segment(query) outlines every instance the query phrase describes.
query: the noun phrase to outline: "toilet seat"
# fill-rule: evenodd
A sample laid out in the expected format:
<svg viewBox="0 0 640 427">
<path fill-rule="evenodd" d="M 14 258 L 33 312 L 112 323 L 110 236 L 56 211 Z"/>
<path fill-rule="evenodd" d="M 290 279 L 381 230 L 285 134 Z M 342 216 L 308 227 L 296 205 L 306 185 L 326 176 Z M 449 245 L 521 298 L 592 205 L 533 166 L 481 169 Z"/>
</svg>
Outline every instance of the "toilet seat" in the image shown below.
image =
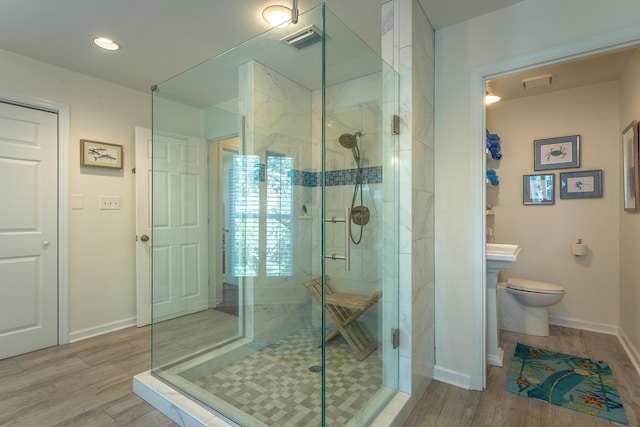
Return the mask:
<svg viewBox="0 0 640 427">
<path fill-rule="evenodd" d="M 545 294 L 564 294 L 565 290 L 562 286 L 550 283 L 525 279 L 511 278 L 507 280 L 506 288 L 517 291 Z"/>
</svg>

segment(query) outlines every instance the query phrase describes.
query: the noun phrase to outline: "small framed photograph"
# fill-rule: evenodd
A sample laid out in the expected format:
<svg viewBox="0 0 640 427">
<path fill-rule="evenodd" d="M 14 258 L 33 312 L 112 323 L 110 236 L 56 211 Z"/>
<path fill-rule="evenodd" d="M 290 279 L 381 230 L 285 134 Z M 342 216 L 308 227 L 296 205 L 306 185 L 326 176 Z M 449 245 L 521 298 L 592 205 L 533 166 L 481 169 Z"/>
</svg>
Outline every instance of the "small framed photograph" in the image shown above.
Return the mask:
<svg viewBox="0 0 640 427">
<path fill-rule="evenodd" d="M 638 212 L 638 201 L 639 197 L 638 190 L 638 143 L 637 122 L 633 121 L 623 130 L 622 135 L 623 165 L 623 181 L 624 203 L 624 210 L 628 212 Z"/>
<path fill-rule="evenodd" d="M 602 197 L 602 170 L 592 170 L 588 171 L 565 172 L 560 173 L 560 183 L 561 181 L 560 196 L 561 199 L 586 198 L 598 198 Z"/>
<path fill-rule="evenodd" d="M 567 168 L 576 168 L 580 167 L 580 135 L 566 136 L 546 139 L 534 140 L 534 170 L 562 169 Z"/>
<path fill-rule="evenodd" d="M 552 174 L 527 175 L 523 175 L 523 205 L 553 205 L 555 202 L 554 192 L 555 178 L 555 174 L 551 173 Z"/>
<path fill-rule="evenodd" d="M 109 143 L 80 139 L 80 162 L 81 166 L 89 166 L 109 168 L 122 169 L 123 165 L 123 146 Z"/>
</svg>

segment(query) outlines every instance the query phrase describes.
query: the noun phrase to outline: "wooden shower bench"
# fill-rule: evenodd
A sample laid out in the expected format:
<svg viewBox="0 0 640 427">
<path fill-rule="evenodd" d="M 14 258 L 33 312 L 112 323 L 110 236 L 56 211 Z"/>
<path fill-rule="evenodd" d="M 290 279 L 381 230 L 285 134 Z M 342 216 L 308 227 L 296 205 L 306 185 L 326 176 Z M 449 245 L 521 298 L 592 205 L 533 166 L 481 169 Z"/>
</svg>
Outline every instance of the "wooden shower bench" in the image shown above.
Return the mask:
<svg viewBox="0 0 640 427">
<path fill-rule="evenodd" d="M 325 302 L 325 311 L 327 316 L 337 329 L 326 336 L 325 342 L 328 342 L 340 334 L 355 353 L 355 357 L 359 361 L 363 360 L 376 350 L 378 343 L 371 336 L 357 319 L 367 310 L 380 300 L 382 292 L 378 291 L 369 296 L 341 292 L 337 292 L 330 282 L 328 274 L 325 278 L 326 287 Z M 322 276 L 303 282 L 318 304 L 322 305 Z"/>
</svg>

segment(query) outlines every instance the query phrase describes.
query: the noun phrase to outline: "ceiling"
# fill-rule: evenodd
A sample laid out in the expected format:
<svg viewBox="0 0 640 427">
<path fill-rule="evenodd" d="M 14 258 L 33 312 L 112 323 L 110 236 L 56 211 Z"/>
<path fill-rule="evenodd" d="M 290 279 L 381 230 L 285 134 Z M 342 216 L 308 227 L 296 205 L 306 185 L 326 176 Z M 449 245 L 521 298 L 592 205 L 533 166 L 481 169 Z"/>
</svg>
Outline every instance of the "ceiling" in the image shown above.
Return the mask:
<svg viewBox="0 0 640 427">
<path fill-rule="evenodd" d="M 578 87 L 618 80 L 622 69 L 628 62 L 634 52 L 633 48 L 619 51 L 566 62 L 513 74 L 490 81 L 491 90 L 505 101 Z M 551 86 L 536 87 L 529 89 L 524 88 L 522 81 L 543 76 L 552 74 Z"/>
<path fill-rule="evenodd" d="M 9 51 L 133 89 L 147 92 L 151 87 L 268 30 L 268 25 L 261 17 L 261 11 L 278 0 L 56 0 L 1 0 L 0 5 L 0 48 Z M 492 80 L 493 91 L 506 100 L 618 79 L 621 67 L 629 60 L 627 51 L 552 66 Z M 380 7 L 389 0 L 324 0 L 327 7 L 349 27 L 376 53 L 380 53 L 381 26 Z M 524 0 L 418 0 L 436 30 L 506 7 L 515 5 Z M 525 91 L 522 87 L 522 79 L 548 73 L 554 74 L 552 86 Z M 104 51 L 92 45 L 92 38 L 98 35 L 111 36 L 123 46 L 119 52 Z M 303 13 L 321 4 L 323 0 L 299 0 L 299 10 Z M 291 5 L 289 0 L 281 0 L 280 4 Z"/>
<path fill-rule="evenodd" d="M 267 5 L 274 4 L 279 0 L 151 0 L 1 0 L 0 5 L 0 48 L 41 61 L 137 90 L 149 91 L 150 87 L 229 49 L 267 30 L 269 26 L 261 19 L 261 12 Z M 380 53 L 380 5 L 389 0 L 324 0 L 327 7 L 345 23 L 376 52 Z M 419 0 L 436 30 L 516 3 L 522 0 Z M 123 46 L 119 52 L 103 51 L 92 45 L 92 38 L 99 35 L 111 37 Z M 299 11 L 304 12 L 322 3 L 322 0 L 299 0 Z M 284 0 L 280 3 L 290 6 L 289 0 Z"/>
</svg>

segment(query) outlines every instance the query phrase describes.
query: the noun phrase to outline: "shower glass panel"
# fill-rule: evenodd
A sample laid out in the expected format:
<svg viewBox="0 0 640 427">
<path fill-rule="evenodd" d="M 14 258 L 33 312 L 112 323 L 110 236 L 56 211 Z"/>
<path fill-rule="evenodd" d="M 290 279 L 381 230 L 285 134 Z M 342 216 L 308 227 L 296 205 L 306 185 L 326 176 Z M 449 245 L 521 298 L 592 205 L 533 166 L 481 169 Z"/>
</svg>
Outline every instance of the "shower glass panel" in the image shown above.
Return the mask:
<svg viewBox="0 0 640 427">
<path fill-rule="evenodd" d="M 397 390 L 398 350 L 392 346 L 392 331 L 398 327 L 397 292 L 397 138 L 391 130 L 392 116 L 397 113 L 398 77 L 378 56 L 323 5 L 300 15 L 298 23 L 276 28 L 157 85 L 153 93 L 152 194 L 152 373 L 233 423 L 244 426 L 363 426 L 376 416 Z M 339 142 L 342 134 L 351 136 L 346 147 Z"/>
</svg>

